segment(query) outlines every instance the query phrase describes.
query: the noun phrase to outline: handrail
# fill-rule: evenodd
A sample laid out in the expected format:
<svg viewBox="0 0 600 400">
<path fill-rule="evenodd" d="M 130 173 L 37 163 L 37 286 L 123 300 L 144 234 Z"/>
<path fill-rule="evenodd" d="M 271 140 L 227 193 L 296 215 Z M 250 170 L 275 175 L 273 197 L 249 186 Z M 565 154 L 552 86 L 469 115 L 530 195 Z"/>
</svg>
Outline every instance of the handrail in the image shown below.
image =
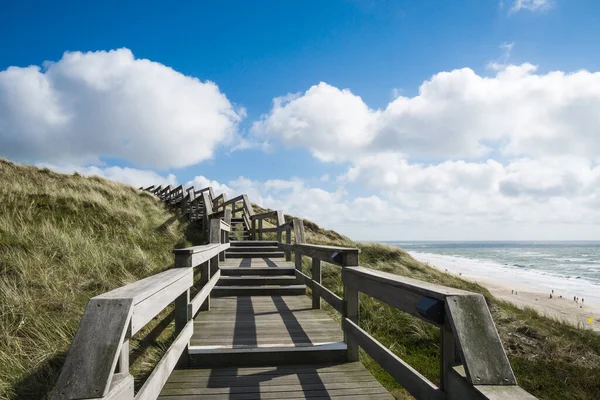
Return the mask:
<svg viewBox="0 0 600 400">
<path fill-rule="evenodd" d="M 136 395 L 135 399 L 150 399 L 157 398 L 169 375 L 176 365 L 185 364 L 188 359 L 181 354 L 187 354 L 187 348 L 193 332 L 193 318 L 198 311 L 210 309 L 210 293 L 221 275 L 218 269 L 219 259 L 224 259 L 225 251 L 230 245 L 228 241 L 229 223 L 214 219 L 211 223 L 211 236 L 217 240 L 207 245 L 174 250 L 175 262 L 172 268 L 92 298 L 88 303 L 51 397 L 54 400 L 102 398 L 130 400 L 134 399 L 133 378 L 129 373 L 129 339 L 171 303 L 175 301 L 175 330 L 177 337 Z M 202 289 L 190 300 L 190 289 L 193 285 L 194 268 L 200 265 Z"/>
<path fill-rule="evenodd" d="M 512 399 L 536 399 L 518 386 L 483 295 L 425 282 L 358 266 L 360 249 L 302 243 L 304 235 L 302 220 L 294 219 L 279 226 L 280 231 L 287 233 L 286 244 L 278 237 L 278 246 L 288 252 L 295 252 L 295 276 L 312 289 L 312 307 L 319 310 L 322 298 L 342 315 L 342 326 L 347 346 L 347 361 L 359 361 L 359 346 L 377 362 L 407 390 L 416 398 L 437 399 L 496 399 L 501 393 Z M 439 388 L 359 327 L 359 292 L 375 298 L 440 328 L 442 340 L 441 351 L 441 384 Z M 321 265 L 323 261 L 342 267 L 343 299 L 323 286 L 321 280 Z M 302 256 L 312 257 L 311 277 L 302 272 Z M 297 240 L 292 244 L 289 236 L 292 229 Z"/>
</svg>

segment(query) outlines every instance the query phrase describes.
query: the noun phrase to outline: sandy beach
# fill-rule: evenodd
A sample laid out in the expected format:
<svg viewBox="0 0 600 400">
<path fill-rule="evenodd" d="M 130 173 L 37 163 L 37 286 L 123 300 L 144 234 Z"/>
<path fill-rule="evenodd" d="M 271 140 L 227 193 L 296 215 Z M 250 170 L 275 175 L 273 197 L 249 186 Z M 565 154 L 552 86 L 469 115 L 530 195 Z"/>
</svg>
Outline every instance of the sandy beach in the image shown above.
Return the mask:
<svg viewBox="0 0 600 400">
<path fill-rule="evenodd" d="M 562 320 L 581 327 L 585 327 L 600 332 L 600 301 L 594 296 L 586 298 L 584 303 L 572 301 L 577 289 L 566 283 L 561 285 L 560 280 L 550 281 L 541 278 L 536 281 L 535 276 L 526 272 L 512 269 L 495 268 L 493 269 L 477 268 L 477 261 L 454 258 L 427 253 L 409 252 L 413 257 L 434 267 L 446 272 L 459 275 L 464 279 L 476 282 L 487 288 L 496 297 L 510 302 L 521 308 L 530 307 L 544 315 Z M 589 290 L 580 290 L 584 294 L 590 294 Z M 554 293 L 552 300 L 549 296 L 553 289 Z M 588 322 L 591 317 L 593 322 Z"/>
</svg>

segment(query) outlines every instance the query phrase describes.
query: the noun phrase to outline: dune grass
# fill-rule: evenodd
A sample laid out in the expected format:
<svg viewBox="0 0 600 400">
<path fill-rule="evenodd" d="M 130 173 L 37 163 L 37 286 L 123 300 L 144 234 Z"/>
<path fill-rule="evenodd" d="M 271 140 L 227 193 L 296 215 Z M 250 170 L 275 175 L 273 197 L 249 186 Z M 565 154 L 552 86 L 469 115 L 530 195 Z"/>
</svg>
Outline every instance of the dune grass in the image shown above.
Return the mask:
<svg viewBox="0 0 600 400">
<path fill-rule="evenodd" d="M 95 177 L 87 178 L 76 175 L 66 175 L 30 166 L 17 165 L 0 159 L 0 398 L 43 398 L 53 386 L 86 304 L 91 297 L 158 272 L 170 266 L 173 261 L 171 252 L 174 247 L 186 245 L 186 232 L 189 228 L 152 196 L 128 186 Z M 140 361 L 131 369 L 142 371 L 150 361 L 138 356 L 143 353 L 138 342 L 132 341 L 132 359 Z M 157 333 L 153 340 L 159 344 L 169 333 Z"/>
</svg>

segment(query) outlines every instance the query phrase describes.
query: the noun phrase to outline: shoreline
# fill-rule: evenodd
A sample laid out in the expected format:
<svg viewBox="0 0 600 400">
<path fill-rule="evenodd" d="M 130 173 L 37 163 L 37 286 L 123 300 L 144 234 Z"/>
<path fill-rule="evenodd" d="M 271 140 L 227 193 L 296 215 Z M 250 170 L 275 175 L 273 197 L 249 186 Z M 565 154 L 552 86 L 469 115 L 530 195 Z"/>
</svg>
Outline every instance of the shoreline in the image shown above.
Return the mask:
<svg viewBox="0 0 600 400">
<path fill-rule="evenodd" d="M 572 288 L 560 285 L 560 281 L 555 282 L 554 296 L 551 300 L 549 296 L 552 289 L 548 289 L 546 283 L 532 281 L 530 275 L 523 279 L 526 271 L 503 268 L 499 264 L 496 268 L 481 268 L 485 262 L 459 257 L 409 251 L 412 257 L 441 271 L 455 275 L 460 275 L 461 278 L 475 282 L 487 288 L 494 297 L 507 301 L 520 308 L 530 307 L 545 316 L 558 319 L 576 326 L 594 330 L 600 333 L 600 304 L 595 297 L 590 297 L 583 303 L 573 301 Z M 591 317 L 593 322 L 588 322 Z M 518 294 L 511 293 L 513 291 Z"/>
</svg>

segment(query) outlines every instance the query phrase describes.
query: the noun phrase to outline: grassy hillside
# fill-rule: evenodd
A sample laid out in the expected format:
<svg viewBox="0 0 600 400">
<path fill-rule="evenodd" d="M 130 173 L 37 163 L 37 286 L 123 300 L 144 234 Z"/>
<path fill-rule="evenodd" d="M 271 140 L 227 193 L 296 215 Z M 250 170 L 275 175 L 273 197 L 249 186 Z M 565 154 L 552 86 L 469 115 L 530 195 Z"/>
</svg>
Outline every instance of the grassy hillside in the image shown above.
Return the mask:
<svg viewBox="0 0 600 400">
<path fill-rule="evenodd" d="M 583 399 L 596 400 L 600 398 L 600 336 L 590 330 L 582 329 L 540 315 L 532 309 L 521 310 L 509 303 L 495 299 L 484 287 L 438 270 L 416 260 L 403 250 L 392 246 L 373 243 L 357 243 L 333 231 L 324 230 L 312 222 L 303 220 L 308 243 L 357 247 L 361 249 L 360 262 L 361 266 L 483 294 L 486 299 L 519 383 L 524 388 L 541 399 Z M 360 295 L 360 325 L 390 349 L 435 383 L 439 385 L 439 330 L 410 315 L 397 310 L 377 300 Z M 378 379 L 399 399 L 411 398 L 393 379 L 363 353 L 361 359 Z M 333 265 L 323 264 L 323 285 L 342 296 L 340 268 Z M 311 276 L 310 260 L 306 256 L 303 260 L 303 272 Z M 331 314 L 335 319 L 340 315 L 332 309 Z"/>
<path fill-rule="evenodd" d="M 19 166 L 0 159 L 0 398 L 42 398 L 53 386 L 88 299 L 96 295 L 163 270 L 172 264 L 171 250 L 175 247 L 198 243 L 193 228 L 181 221 L 152 196 L 130 187 L 102 179 L 59 174 L 29 166 Z M 495 299 L 482 287 L 431 268 L 413 259 L 401 249 L 376 244 L 356 243 L 336 232 L 323 229 L 312 222 L 304 220 L 307 238 L 310 243 L 333 244 L 361 248 L 361 265 L 419 279 L 482 293 L 486 298 L 520 384 L 541 399 L 597 399 L 600 392 L 600 336 L 540 316 L 532 310 L 523 311 Z M 433 381 L 439 383 L 439 334 L 436 329 L 421 321 L 370 298 L 361 297 L 361 326 Z M 143 342 L 132 341 L 132 369 L 139 381 L 169 343 L 171 331 L 161 329 L 173 322 L 167 310 L 139 335 L 150 334 Z M 362 359 L 371 371 L 400 399 L 409 397 L 389 376 L 363 354 Z M 339 294 L 342 290 L 339 267 L 324 264 L 323 272 L 324 284 Z M 305 259 L 304 272 L 310 275 L 309 260 Z M 265 211 L 256 205 L 256 212 Z"/>
<path fill-rule="evenodd" d="M 186 227 L 156 199 L 129 186 L 94 177 L 86 178 L 76 175 L 65 175 L 29 166 L 16 165 L 0 159 L 0 398 L 40 398 L 53 386 L 86 304 L 90 297 L 153 274 L 172 264 L 172 248 L 185 244 Z"/>
</svg>

